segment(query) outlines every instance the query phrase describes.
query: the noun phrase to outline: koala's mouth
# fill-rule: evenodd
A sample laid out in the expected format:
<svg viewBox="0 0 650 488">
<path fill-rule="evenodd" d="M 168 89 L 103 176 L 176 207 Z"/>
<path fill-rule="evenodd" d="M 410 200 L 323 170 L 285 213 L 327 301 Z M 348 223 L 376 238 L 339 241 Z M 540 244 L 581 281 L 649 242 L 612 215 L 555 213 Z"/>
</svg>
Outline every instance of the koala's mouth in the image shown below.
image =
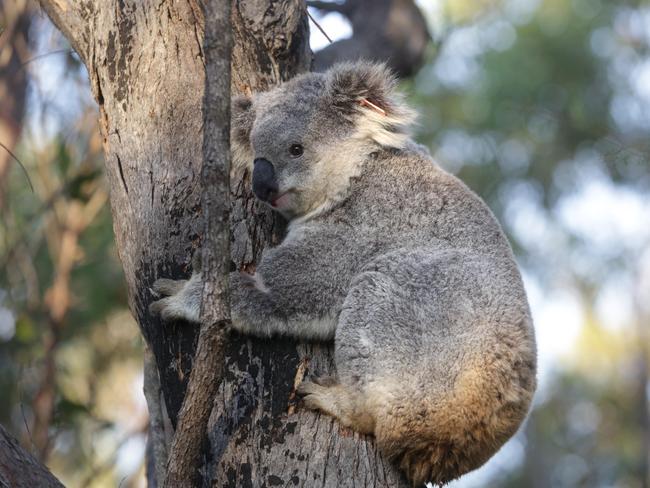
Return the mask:
<svg viewBox="0 0 650 488">
<path fill-rule="evenodd" d="M 290 191 L 292 190 L 288 190 L 282 193 L 281 193 L 276 196 L 269 202 L 272 207 L 277 209 L 281 209 L 285 208 L 289 205 L 291 197 Z"/>
</svg>

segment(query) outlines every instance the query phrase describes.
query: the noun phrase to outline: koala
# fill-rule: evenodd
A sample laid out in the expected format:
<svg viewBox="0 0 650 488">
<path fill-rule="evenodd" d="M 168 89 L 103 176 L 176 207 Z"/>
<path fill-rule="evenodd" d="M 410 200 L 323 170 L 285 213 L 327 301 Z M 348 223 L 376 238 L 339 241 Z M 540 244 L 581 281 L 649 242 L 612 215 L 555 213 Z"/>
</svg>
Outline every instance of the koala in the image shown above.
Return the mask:
<svg viewBox="0 0 650 488">
<path fill-rule="evenodd" d="M 482 465 L 515 433 L 526 416 L 536 385 L 536 347 L 532 320 L 520 273 L 501 227 L 485 203 L 454 176 L 443 170 L 408 134 L 415 115 L 396 90 L 396 80 L 383 65 L 361 62 L 335 65 L 328 72 L 303 74 L 273 89 L 234 101 L 232 136 L 234 173 L 252 168 L 252 189 L 255 196 L 283 215 L 290 224 L 281 245 L 265 250 L 254 274 L 230 273 L 232 327 L 242 333 L 264 337 L 289 336 L 307 341 L 335 341 L 336 376 L 305 381 L 297 389 L 307 407 L 319 410 L 358 432 L 374 435 L 379 449 L 403 470 L 414 487 L 428 482 L 444 484 Z M 200 271 L 186 281 L 157 280 L 153 289 L 165 297 L 151 304 L 151 310 L 166 319 L 199 320 L 202 287 Z"/>
</svg>

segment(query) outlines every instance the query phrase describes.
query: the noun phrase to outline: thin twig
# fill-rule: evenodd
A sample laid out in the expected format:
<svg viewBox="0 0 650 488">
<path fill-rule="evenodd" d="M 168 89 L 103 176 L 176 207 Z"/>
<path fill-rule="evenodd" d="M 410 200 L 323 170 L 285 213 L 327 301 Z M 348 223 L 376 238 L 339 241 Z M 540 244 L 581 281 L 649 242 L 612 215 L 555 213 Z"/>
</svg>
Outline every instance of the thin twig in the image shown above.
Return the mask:
<svg viewBox="0 0 650 488">
<path fill-rule="evenodd" d="M 23 68 L 27 65 L 33 62 L 49 56 L 52 55 L 65 53 L 68 54 L 73 54 L 75 50 L 69 49 L 58 49 L 60 50 L 56 50 L 45 53 L 40 54 L 33 57 L 27 60 L 21 64 L 21 68 Z"/>
<path fill-rule="evenodd" d="M 349 6 L 347 2 L 339 3 L 324 1 L 309 0 L 306 2 L 308 7 L 312 7 L 322 11 L 330 13 L 331 12 L 341 13 L 342 14 L 348 16 Z"/>
<path fill-rule="evenodd" d="M 309 18 L 316 26 L 329 42 L 332 45 L 333 41 L 319 24 L 312 16 L 307 9 L 307 14 Z"/>
<path fill-rule="evenodd" d="M 33 451 L 37 450 L 36 449 L 36 447 L 26 418 L 24 410 L 24 405 L 22 401 L 20 401 L 20 407 L 22 419 L 29 438 L 32 448 Z"/>
<path fill-rule="evenodd" d="M 20 166 L 24 172 L 25 175 L 31 189 L 32 193 L 34 193 L 34 188 L 28 173 L 24 165 L 11 150 L 5 145 L 1 142 L 0 143 L 0 147 L 2 147 Z"/>
<path fill-rule="evenodd" d="M 366 98 L 360 99 L 360 104 L 364 106 L 368 107 L 382 115 L 387 117 L 387 112 L 382 108 L 373 103 Z M 307 14 L 309 18 L 316 26 L 329 42 L 332 45 L 333 41 L 328 35 L 325 31 L 320 25 L 311 15 L 307 9 Z"/>
<path fill-rule="evenodd" d="M 111 469 L 114 469 L 119 450 L 130 440 L 136 436 L 144 434 L 147 428 L 146 424 L 142 425 L 135 429 L 125 433 L 117 442 L 115 447 L 107 458 L 102 462 L 93 463 L 94 465 L 90 467 L 90 473 L 85 478 L 79 486 L 91 486 L 93 480 L 98 479 L 102 473 Z M 123 482 L 125 478 L 128 478 L 128 476 L 121 480 Z"/>
<path fill-rule="evenodd" d="M 205 33 L 203 42 L 205 57 L 205 90 L 203 102 L 203 151 L 201 203 L 204 220 L 204 233 L 202 245 L 202 268 L 203 286 L 200 318 L 201 326 L 189 380 L 179 414 L 175 432 L 170 449 L 164 488 L 175 488 L 181 486 L 198 486 L 202 453 L 215 396 L 224 377 L 225 361 L 226 328 L 230 321 L 228 294 L 228 277 L 230 262 L 230 231 L 229 227 L 230 193 L 229 179 L 230 169 L 230 98 L 232 33 L 230 0 L 212 0 L 205 3 Z"/>
<path fill-rule="evenodd" d="M 19 247 L 24 245 L 27 239 L 36 229 L 26 229 L 36 221 L 43 218 L 45 213 L 51 210 L 60 198 L 84 175 L 81 172 L 73 175 L 63 183 L 61 187 L 52 192 L 48 199 L 42 203 L 38 209 L 34 213 L 32 217 L 29 217 L 23 226 L 23 230 L 16 237 L 10 245 L 8 242 L 5 246 L 5 251 L 4 255 L 0 256 L 0 269 L 5 269 L 8 265 L 14 254 Z M 36 224 L 34 227 L 37 228 Z"/>
</svg>

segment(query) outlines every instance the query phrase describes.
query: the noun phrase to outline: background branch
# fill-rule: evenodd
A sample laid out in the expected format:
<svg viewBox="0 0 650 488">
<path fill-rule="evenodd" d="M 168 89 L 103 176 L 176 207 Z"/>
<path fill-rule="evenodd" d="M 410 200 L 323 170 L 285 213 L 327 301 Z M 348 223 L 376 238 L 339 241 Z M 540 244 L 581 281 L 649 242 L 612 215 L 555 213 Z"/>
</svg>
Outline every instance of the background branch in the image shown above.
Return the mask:
<svg viewBox="0 0 650 488">
<path fill-rule="evenodd" d="M 70 43 L 75 51 L 80 55 L 82 59 L 86 62 L 90 47 L 92 46 L 92 39 L 88 36 L 91 31 L 92 19 L 100 14 L 99 10 L 103 2 L 79 2 L 75 0 L 39 0 L 41 7 L 58 27 Z"/>
<path fill-rule="evenodd" d="M 29 32 L 35 6 L 30 2 L 25 0 L 16 0 L 11 2 L 0 2 L 0 24 L 4 29 L 0 35 L 0 95 L 0 148 L 0 182 L 0 212 L 4 208 L 6 195 L 5 189 L 7 176 L 12 160 L 20 162 L 12 153 L 21 134 L 27 91 L 27 75 L 21 66 L 30 55 L 30 45 Z"/>
<path fill-rule="evenodd" d="M 32 488 L 37 487 L 42 488 L 63 488 L 63 485 L 52 475 L 48 469 L 44 466 L 33 456 L 22 448 L 19 444 L 17 440 L 10 436 L 4 428 L 0 425 L 0 488 Z"/>
<path fill-rule="evenodd" d="M 339 40 L 314 54 L 314 71 L 323 71 L 335 63 L 342 61 L 351 61 L 363 58 L 387 63 L 399 77 L 406 77 L 414 74 L 423 64 L 426 47 L 431 40 L 424 17 L 413 0 L 347 0 L 343 3 L 316 1 L 311 1 L 307 4 L 326 13 L 335 12 L 343 14 L 352 24 L 353 34 L 351 38 Z"/>
</svg>

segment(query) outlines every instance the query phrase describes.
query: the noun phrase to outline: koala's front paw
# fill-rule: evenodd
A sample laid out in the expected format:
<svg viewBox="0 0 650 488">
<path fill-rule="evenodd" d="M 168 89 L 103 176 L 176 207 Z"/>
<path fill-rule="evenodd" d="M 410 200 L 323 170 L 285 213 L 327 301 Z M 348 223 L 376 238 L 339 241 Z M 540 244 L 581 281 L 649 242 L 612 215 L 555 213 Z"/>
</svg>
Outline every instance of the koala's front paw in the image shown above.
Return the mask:
<svg viewBox="0 0 650 488">
<path fill-rule="evenodd" d="M 176 280 L 161 278 L 154 282 L 152 289 L 157 295 L 162 296 L 171 296 L 179 293 L 187 283 L 187 280 Z"/>
<path fill-rule="evenodd" d="M 200 296 L 193 296 L 192 289 L 192 280 L 174 280 L 162 278 L 155 281 L 153 285 L 152 290 L 155 295 L 165 297 L 150 303 L 149 310 L 151 314 L 160 314 L 162 321 L 176 320 L 180 319 L 195 322 L 199 322 L 200 305 Z"/>
</svg>

